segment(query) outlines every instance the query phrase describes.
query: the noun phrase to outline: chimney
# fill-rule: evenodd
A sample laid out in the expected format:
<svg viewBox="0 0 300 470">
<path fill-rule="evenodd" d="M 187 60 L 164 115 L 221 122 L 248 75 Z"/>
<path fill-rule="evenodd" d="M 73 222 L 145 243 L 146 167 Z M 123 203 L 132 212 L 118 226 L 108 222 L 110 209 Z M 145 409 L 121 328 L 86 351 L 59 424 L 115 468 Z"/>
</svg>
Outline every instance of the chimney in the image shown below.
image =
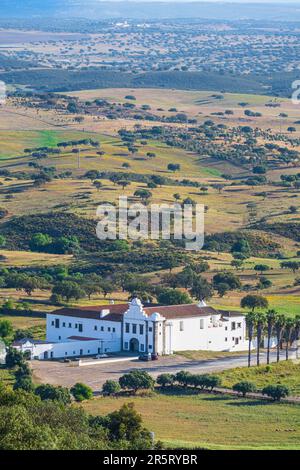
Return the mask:
<svg viewBox="0 0 300 470">
<path fill-rule="evenodd" d="M 110 310 L 108 309 L 102 309 L 100 313 L 100 318 L 104 318 L 106 316 L 110 313 Z"/>
</svg>

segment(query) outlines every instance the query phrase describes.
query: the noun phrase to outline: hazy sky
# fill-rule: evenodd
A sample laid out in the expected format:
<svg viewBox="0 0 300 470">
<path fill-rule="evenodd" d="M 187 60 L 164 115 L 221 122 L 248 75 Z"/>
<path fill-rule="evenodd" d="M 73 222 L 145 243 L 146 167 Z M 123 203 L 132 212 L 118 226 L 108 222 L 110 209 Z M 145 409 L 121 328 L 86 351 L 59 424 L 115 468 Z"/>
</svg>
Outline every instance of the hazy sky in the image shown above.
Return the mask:
<svg viewBox="0 0 300 470">
<path fill-rule="evenodd" d="M 166 1 L 182 3 L 189 3 L 192 1 L 198 2 L 199 3 L 203 2 L 204 3 L 243 3 L 247 4 L 252 3 L 271 4 L 273 3 L 282 4 L 284 5 L 293 3 L 298 4 L 300 3 L 300 0 L 93 0 L 98 2 L 105 1 L 112 1 L 110 2 L 118 1 L 122 1 L 127 2 L 125 1 L 145 2 L 149 3 L 154 2 L 166 2 Z"/>
</svg>

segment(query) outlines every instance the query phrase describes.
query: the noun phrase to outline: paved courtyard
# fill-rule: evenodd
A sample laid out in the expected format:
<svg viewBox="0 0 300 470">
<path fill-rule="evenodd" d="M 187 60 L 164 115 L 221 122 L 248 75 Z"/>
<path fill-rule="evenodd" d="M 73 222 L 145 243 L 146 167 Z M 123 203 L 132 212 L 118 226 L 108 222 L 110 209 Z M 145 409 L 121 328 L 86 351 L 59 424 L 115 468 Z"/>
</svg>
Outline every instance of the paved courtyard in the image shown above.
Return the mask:
<svg viewBox="0 0 300 470">
<path fill-rule="evenodd" d="M 118 380 L 120 376 L 134 369 L 141 369 L 145 370 L 155 377 L 162 373 L 175 373 L 181 370 L 188 370 L 193 373 L 207 373 L 247 365 L 247 355 L 243 354 L 239 356 L 210 360 L 189 360 L 177 355 L 162 357 L 157 361 L 149 362 L 143 362 L 136 360 L 123 362 L 109 363 L 102 363 L 79 367 L 77 362 L 65 363 L 45 361 L 32 361 L 31 366 L 33 370 L 35 381 L 42 383 L 47 383 L 69 387 L 73 386 L 77 382 L 82 382 L 88 385 L 95 391 L 99 391 L 105 381 L 109 379 Z M 266 363 L 266 353 L 261 353 L 261 363 Z M 276 361 L 276 356 L 274 352 L 271 355 L 271 361 Z M 295 357 L 295 353 L 291 351 L 290 358 Z M 284 352 L 282 352 L 282 359 L 284 359 Z M 253 365 L 256 359 L 253 357 Z"/>
</svg>

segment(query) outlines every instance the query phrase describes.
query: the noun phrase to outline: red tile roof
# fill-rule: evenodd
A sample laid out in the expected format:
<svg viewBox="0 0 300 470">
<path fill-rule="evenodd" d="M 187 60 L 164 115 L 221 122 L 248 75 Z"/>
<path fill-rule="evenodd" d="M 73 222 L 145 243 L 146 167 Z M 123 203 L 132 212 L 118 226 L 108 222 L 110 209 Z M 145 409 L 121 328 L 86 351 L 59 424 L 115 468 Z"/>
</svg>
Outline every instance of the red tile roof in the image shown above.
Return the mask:
<svg viewBox="0 0 300 470">
<path fill-rule="evenodd" d="M 183 305 L 161 306 L 149 307 L 144 309 L 148 316 L 156 312 L 160 313 L 164 317 L 167 319 L 178 318 L 190 317 L 207 316 L 215 314 L 219 314 L 220 313 L 211 307 L 199 307 L 195 304 L 187 304 Z"/>
<path fill-rule="evenodd" d="M 64 308 L 53 311 L 51 314 L 56 315 L 72 317 L 79 318 L 84 318 L 98 320 L 102 320 L 116 322 L 120 322 L 124 313 L 128 308 L 128 304 L 116 304 L 112 305 L 102 305 L 86 307 L 70 308 Z M 102 318 L 100 318 L 100 314 L 102 310 L 108 310 L 111 312 Z"/>
<path fill-rule="evenodd" d="M 122 317 L 129 307 L 127 303 L 123 304 L 102 305 L 74 308 L 62 308 L 51 313 L 54 315 L 59 315 L 78 318 L 83 318 L 116 322 L 122 321 Z M 219 311 L 209 306 L 203 307 L 199 307 L 195 304 L 187 304 L 183 305 L 161 306 L 153 306 L 144 308 L 145 313 L 149 316 L 154 313 L 157 312 L 167 319 L 207 316 L 215 314 L 221 314 L 227 317 L 231 316 L 233 317 L 243 315 L 241 312 Z M 100 317 L 101 310 L 109 310 L 110 313 L 101 318 Z"/>
<path fill-rule="evenodd" d="M 67 338 L 68 340 L 83 341 L 88 341 L 99 340 L 96 338 L 84 337 L 76 336 L 71 336 Z"/>
</svg>

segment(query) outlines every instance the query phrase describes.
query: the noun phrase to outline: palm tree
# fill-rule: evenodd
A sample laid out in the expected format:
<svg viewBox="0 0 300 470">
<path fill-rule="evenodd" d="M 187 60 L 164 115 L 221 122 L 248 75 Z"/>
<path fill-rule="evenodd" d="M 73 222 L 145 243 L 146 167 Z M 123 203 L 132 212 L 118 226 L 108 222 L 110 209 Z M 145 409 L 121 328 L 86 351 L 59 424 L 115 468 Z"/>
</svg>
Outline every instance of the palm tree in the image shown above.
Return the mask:
<svg viewBox="0 0 300 470">
<path fill-rule="evenodd" d="M 256 314 L 252 311 L 253 312 L 249 312 L 246 317 L 246 322 L 248 329 L 248 367 L 251 367 L 251 347 L 253 338 L 253 334 L 256 321 Z"/>
<path fill-rule="evenodd" d="M 277 315 L 275 322 L 275 326 L 277 341 L 277 362 L 279 362 L 280 358 L 280 349 L 281 345 L 282 335 L 285 325 L 286 320 L 285 316 L 281 314 L 282 315 Z"/>
<path fill-rule="evenodd" d="M 286 352 L 286 360 L 288 360 L 289 356 L 289 347 L 291 343 L 294 330 L 295 326 L 295 322 L 294 319 L 290 318 L 287 318 L 286 321 L 285 326 L 285 330 Z"/>
<path fill-rule="evenodd" d="M 266 317 L 264 313 L 260 312 L 256 314 L 256 318 L 257 336 L 257 366 L 261 365 L 260 364 L 260 347 L 262 335 L 262 332 L 265 326 L 266 322 Z"/>
<path fill-rule="evenodd" d="M 297 350 L 297 359 L 298 357 L 298 345 L 300 337 L 300 316 L 299 314 L 295 316 L 294 323 L 294 328 L 292 340 L 292 344 L 295 340 L 297 342 L 296 346 Z"/>
<path fill-rule="evenodd" d="M 272 310 L 268 310 L 266 318 L 267 318 L 267 364 L 271 363 L 270 362 L 270 346 L 273 329 L 276 317 L 277 314 L 275 310 L 271 309 Z"/>
</svg>

